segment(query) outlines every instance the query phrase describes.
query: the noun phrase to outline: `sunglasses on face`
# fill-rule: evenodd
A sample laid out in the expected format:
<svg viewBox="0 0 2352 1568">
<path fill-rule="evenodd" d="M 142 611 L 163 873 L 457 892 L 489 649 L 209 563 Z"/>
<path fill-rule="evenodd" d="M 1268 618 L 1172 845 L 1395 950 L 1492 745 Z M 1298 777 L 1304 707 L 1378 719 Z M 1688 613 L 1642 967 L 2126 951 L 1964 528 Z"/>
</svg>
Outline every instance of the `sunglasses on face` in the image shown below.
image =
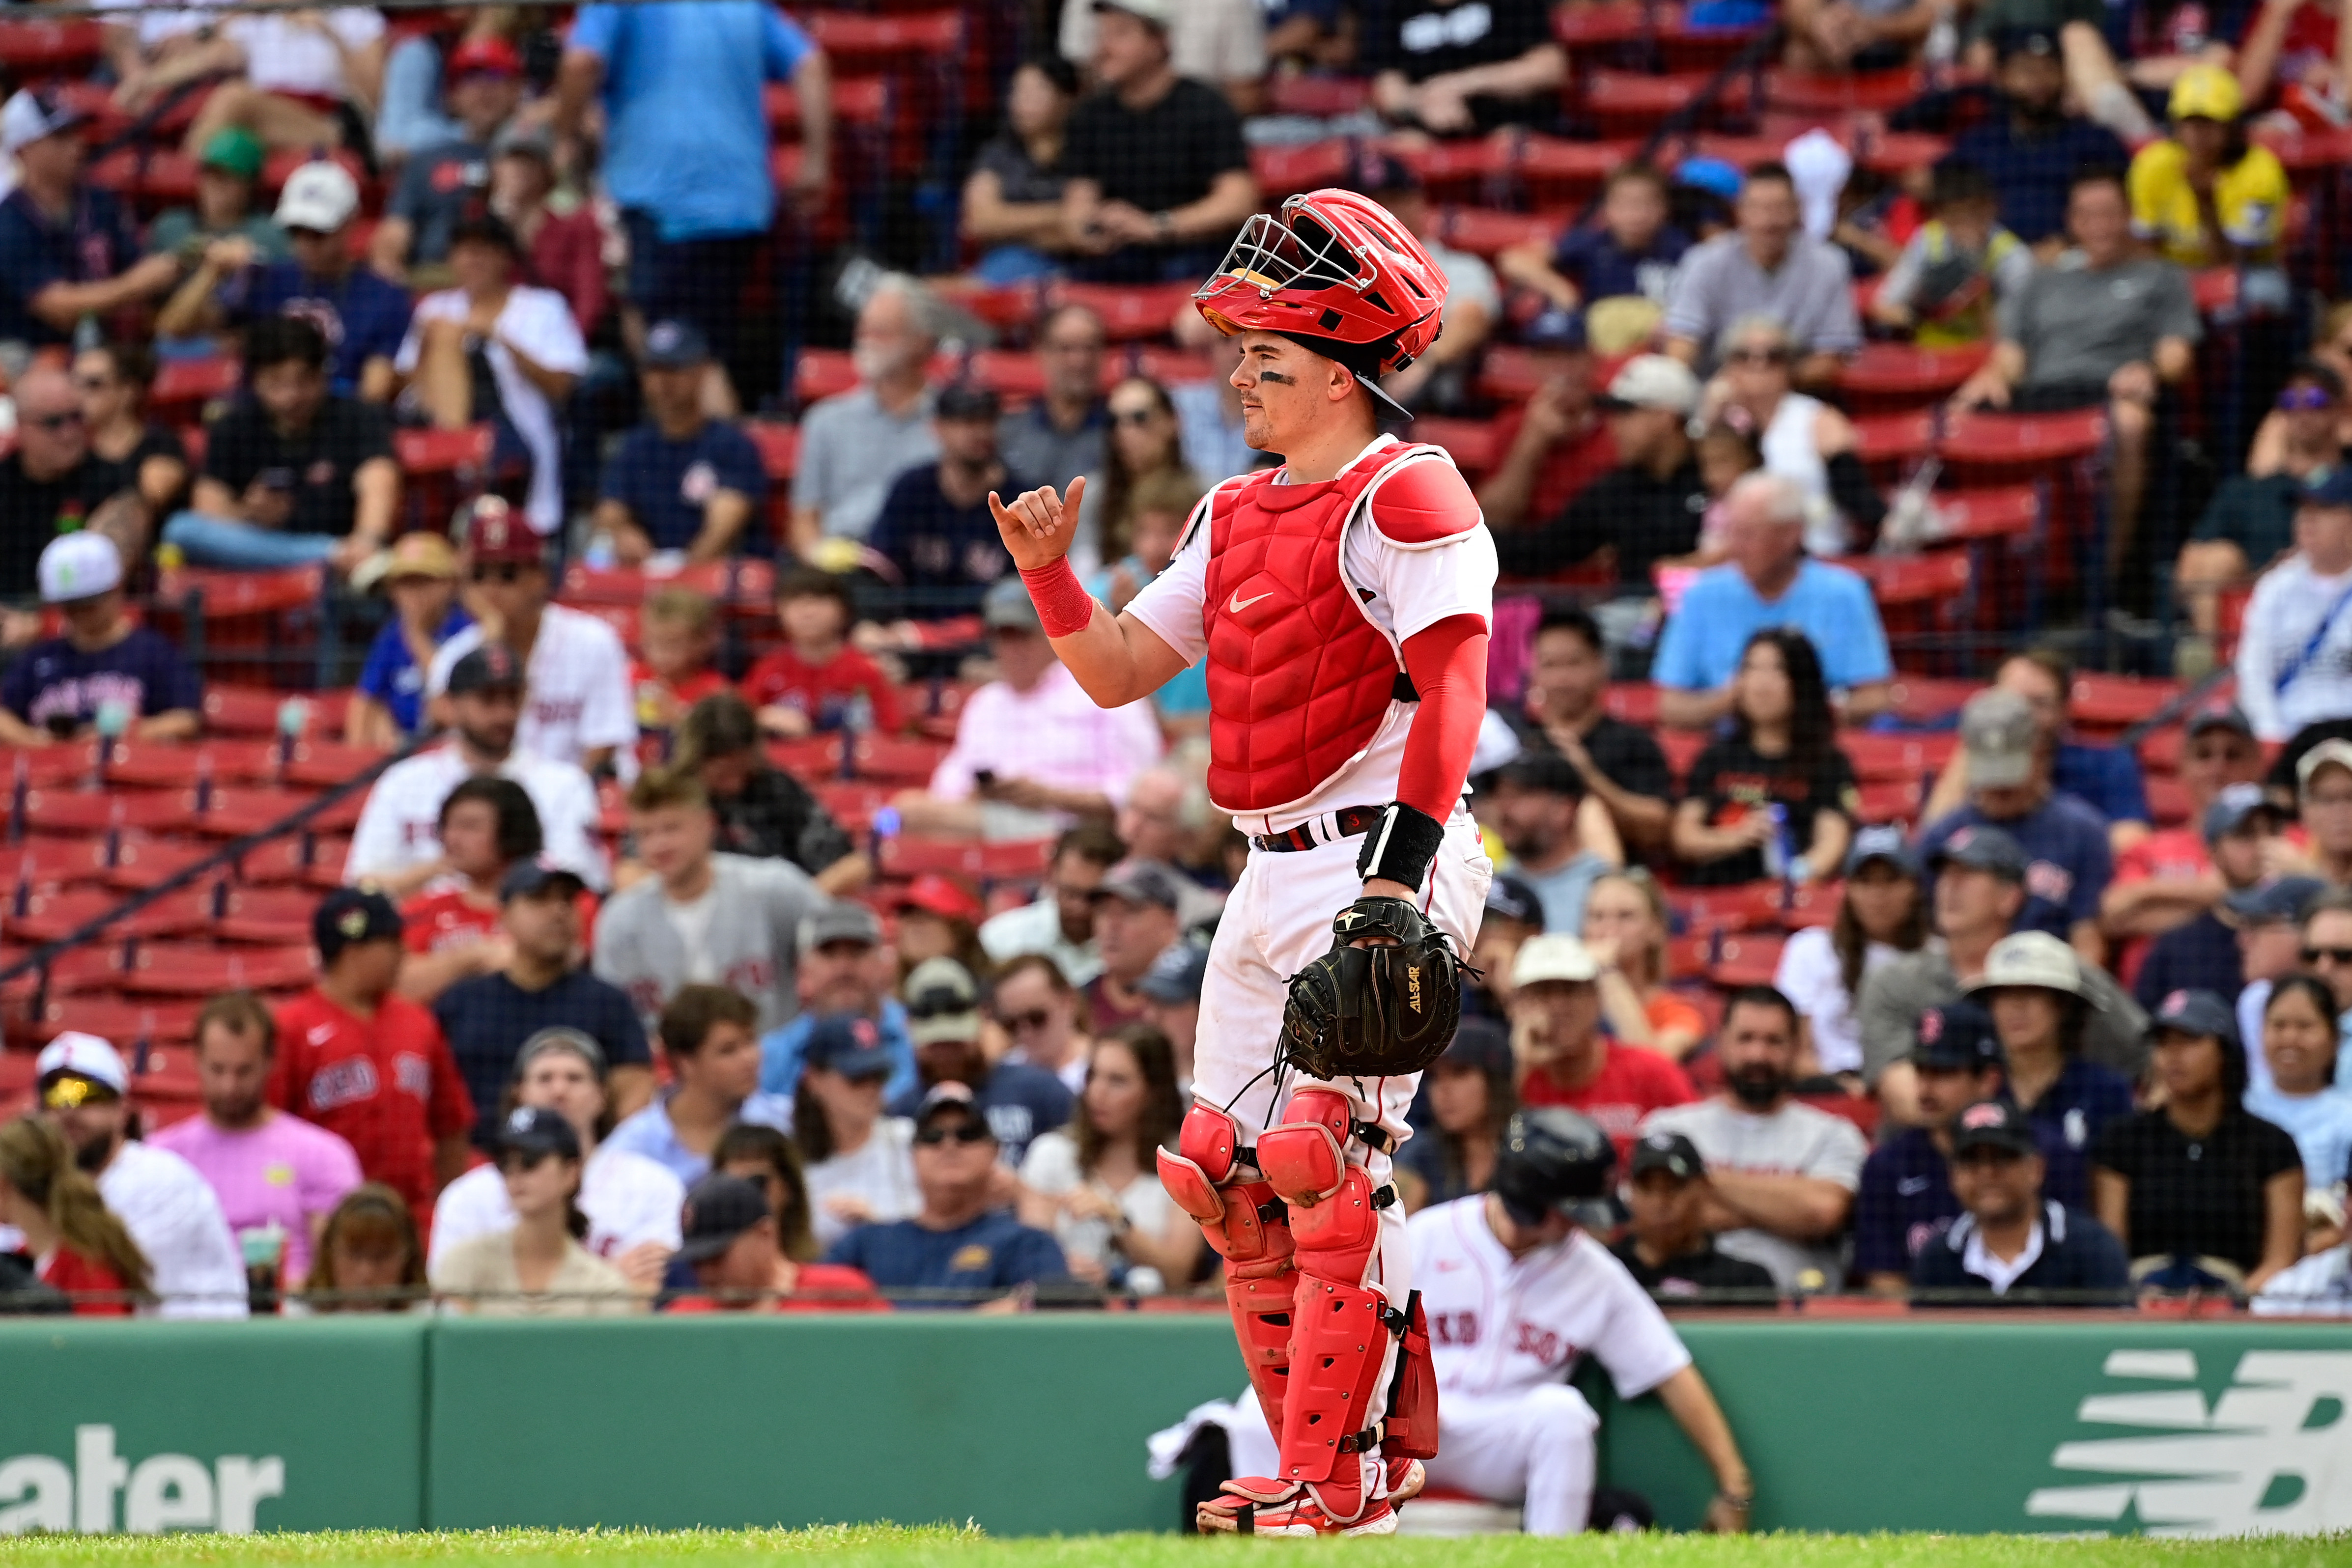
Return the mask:
<svg viewBox="0 0 2352 1568">
<path fill-rule="evenodd" d="M 512 584 L 519 580 L 523 568 L 509 563 L 495 565 L 478 565 L 472 568 L 470 574 L 471 580 L 477 583 L 492 582 Z"/>
<path fill-rule="evenodd" d="M 2307 384 L 2289 387 L 2280 392 L 2275 406 L 2284 412 L 2315 412 L 2331 407 L 2334 400 L 2325 388 L 2315 385 Z"/>
<path fill-rule="evenodd" d="M 24 423 L 35 428 L 47 432 L 53 432 L 83 424 L 84 415 L 78 410 L 68 410 L 47 415 L 26 419 Z"/>
<path fill-rule="evenodd" d="M 1004 1027 L 1014 1032 L 1043 1029 L 1051 1021 L 1051 1015 L 1047 1010 L 1040 1009 L 1003 1016 L 1003 1020 Z"/>
<path fill-rule="evenodd" d="M 917 1134 L 913 1142 L 919 1146 L 936 1147 L 943 1145 L 951 1139 L 958 1144 L 967 1145 L 976 1145 L 986 1141 L 992 1135 L 985 1124 L 963 1120 L 952 1129 L 936 1126 L 926 1128 Z"/>
<path fill-rule="evenodd" d="M 1157 410 L 1148 409 L 1114 410 L 1110 412 L 1109 418 L 1114 424 L 1120 424 L 1140 426 L 1148 423 L 1157 415 Z"/>
<path fill-rule="evenodd" d="M 1788 350 L 1780 349 L 1735 349 L 1726 357 L 1728 363 L 1752 365 L 1779 365 L 1788 363 L 1791 356 Z"/>
<path fill-rule="evenodd" d="M 115 383 L 111 377 L 92 375 L 74 377 L 74 384 L 77 390 L 85 392 L 101 392 L 111 389 Z"/>
<path fill-rule="evenodd" d="M 2315 966 L 2324 963 L 2341 966 L 2352 965 L 2352 947 L 2337 946 L 2305 946 L 2301 953 L 2302 962 L 2308 966 Z"/>
</svg>

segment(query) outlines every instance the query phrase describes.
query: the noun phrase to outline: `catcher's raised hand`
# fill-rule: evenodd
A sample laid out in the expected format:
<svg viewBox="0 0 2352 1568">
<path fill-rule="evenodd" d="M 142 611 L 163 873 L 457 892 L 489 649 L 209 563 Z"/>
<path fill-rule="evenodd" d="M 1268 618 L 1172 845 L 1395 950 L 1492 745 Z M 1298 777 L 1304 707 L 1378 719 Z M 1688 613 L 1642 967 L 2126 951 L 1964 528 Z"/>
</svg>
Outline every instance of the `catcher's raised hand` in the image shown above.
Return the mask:
<svg viewBox="0 0 2352 1568">
<path fill-rule="evenodd" d="M 1066 496 L 1058 495 L 1051 485 L 1021 493 L 1008 506 L 992 489 L 987 499 L 1004 544 L 1018 570 L 1030 570 L 1046 566 L 1066 555 L 1074 537 L 1086 482 L 1083 476 L 1071 480 Z"/>
</svg>

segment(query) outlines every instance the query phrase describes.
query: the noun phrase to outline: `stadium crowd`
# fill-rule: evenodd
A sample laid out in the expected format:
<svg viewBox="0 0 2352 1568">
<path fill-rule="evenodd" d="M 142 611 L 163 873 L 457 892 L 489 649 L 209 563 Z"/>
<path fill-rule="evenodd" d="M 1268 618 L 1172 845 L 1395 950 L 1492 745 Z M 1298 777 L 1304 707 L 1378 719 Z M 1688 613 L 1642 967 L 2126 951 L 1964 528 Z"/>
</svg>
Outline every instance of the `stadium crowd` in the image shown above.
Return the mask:
<svg viewBox="0 0 2352 1568">
<path fill-rule="evenodd" d="M 1247 215 L 1309 184 L 1360 189 L 1420 235 L 1451 281 L 1444 336 L 1387 389 L 1472 477 L 1505 572 L 1472 804 L 1497 865 L 1466 1019 L 1427 1080 L 1398 1179 L 1412 1208 L 1483 1191 L 1515 1107 L 1565 1106 L 1600 1124 L 1620 1158 L 1619 1261 L 1657 1297 L 1696 1304 L 1872 1292 L 1936 1305 L 2250 1302 L 2255 1312 L 2352 1313 L 2352 306 L 2334 305 L 2352 43 L 2333 5 L 1706 0 L 1671 19 L 1586 0 L 1073 0 L 917 14 L 680 0 L 660 5 L 225 13 L 0 24 L 0 360 L 11 423 L 0 465 L 0 741 L 12 755 L 5 958 L 72 937 L 10 986 L 0 1100 L 0 1287 L 12 1308 L 172 1315 L 417 1309 L 536 1313 L 1024 1306 L 1192 1292 L 1218 1266 L 1153 1173 L 1185 1103 L 1209 936 L 1249 845 L 1205 789 L 1206 684 L 1197 668 L 1132 708 L 1098 710 L 1058 663 L 991 520 L 988 494 L 1087 478 L 1074 560 L 1115 611 L 1169 566 L 1208 486 L 1251 467 L 1225 341 L 1187 303 Z M 277 861 L 203 854 L 282 822 Z M 99 933 L 84 923 L 203 862 Z"/>
</svg>

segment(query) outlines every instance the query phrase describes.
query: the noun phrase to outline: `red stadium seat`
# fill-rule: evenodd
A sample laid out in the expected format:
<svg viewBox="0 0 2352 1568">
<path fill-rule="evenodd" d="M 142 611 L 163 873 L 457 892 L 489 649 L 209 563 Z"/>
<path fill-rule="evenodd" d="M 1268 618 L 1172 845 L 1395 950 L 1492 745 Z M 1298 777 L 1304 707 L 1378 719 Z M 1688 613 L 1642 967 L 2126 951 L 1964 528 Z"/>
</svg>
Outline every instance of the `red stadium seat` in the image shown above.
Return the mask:
<svg viewBox="0 0 2352 1568">
<path fill-rule="evenodd" d="M 79 76 L 95 66 L 103 55 L 102 27 L 96 20 L 85 18 L 63 21 L 30 20 L 0 22 L 0 68 L 20 84 L 61 76 Z"/>
<path fill-rule="evenodd" d="M 51 999 L 40 1016 L 21 1025 L 21 1038 L 42 1042 L 68 1029 L 93 1034 L 133 1053 L 142 1044 L 185 1044 L 193 1041 L 195 1020 L 203 1004 L 195 1000 L 136 1003 L 107 997 L 69 997 Z M 20 1035 L 20 1028 L 12 1022 L 11 1035 Z"/>
<path fill-rule="evenodd" d="M 878 76 L 845 77 L 832 82 L 830 99 L 835 125 L 869 130 L 884 126 L 887 112 L 887 82 Z M 802 121 L 797 93 L 789 83 L 768 83 L 763 90 L 763 110 L 772 139 L 779 142 L 797 141 L 801 134 Z"/>
<path fill-rule="evenodd" d="M 203 944 L 138 943 L 119 983 L 126 997 L 207 997 L 237 988 L 268 991 L 299 988 L 310 983 L 313 974 L 309 946 L 223 948 Z"/>
<path fill-rule="evenodd" d="M 144 891 L 157 886 L 216 853 L 218 846 L 204 842 L 158 838 L 140 838 L 125 834 L 117 838 L 112 862 L 103 874 L 107 885 L 126 892 Z"/>
<path fill-rule="evenodd" d="M 1049 298 L 1051 305 L 1077 304 L 1092 308 L 1102 320 L 1109 340 L 1121 341 L 1165 337 L 1180 311 L 1189 309 L 1193 283 L 1126 286 L 1098 284 L 1064 283 L 1055 286 Z"/>
<path fill-rule="evenodd" d="M 1915 410 L 1903 413 L 1864 416 L 1853 420 L 1857 455 L 1865 465 L 1879 467 L 1895 467 L 1926 457 L 1935 442 L 1935 414 L 1927 410 Z"/>
<path fill-rule="evenodd" d="M 1044 369 L 1035 356 L 1028 352 L 1001 349 L 984 349 L 971 355 L 966 371 L 971 380 L 1010 401 L 1024 402 L 1043 397 L 1045 391 Z M 1105 366 L 1107 380 L 1113 372 L 1110 364 Z"/>
<path fill-rule="evenodd" d="M 1843 883 L 1813 882 L 1791 886 L 1780 917 L 1781 925 L 1790 932 L 1829 925 L 1834 923 L 1843 894 Z"/>
<path fill-rule="evenodd" d="M 1936 448 L 1948 467 L 1959 473 L 1997 476 L 2005 481 L 2042 476 L 2052 465 L 2088 456 L 2101 448 L 2107 435 L 2105 410 L 2091 408 L 2063 413 L 2023 415 L 1978 410 L 1956 414 L 1948 421 Z"/>
<path fill-rule="evenodd" d="M 1864 556 L 1841 559 L 1840 563 L 1869 580 L 1875 601 L 1884 608 L 1944 601 L 1965 591 L 1970 580 L 1970 562 L 1967 554 L 1957 552 L 1933 552 L 1914 556 Z"/>
<path fill-rule="evenodd" d="M 209 356 L 202 358 L 165 360 L 159 365 L 147 400 L 151 416 L 169 424 L 200 420 L 208 402 L 232 396 L 237 389 L 241 374 L 240 361 L 225 356 Z"/>
<path fill-rule="evenodd" d="M 1947 349 L 1922 349 L 1905 344 L 1874 342 L 1866 345 L 1843 366 L 1837 385 L 1860 412 L 1912 408 L 1940 402 L 1955 392 L 1990 356 L 1990 345 Z"/>
<path fill-rule="evenodd" d="M 1949 153 L 1951 143 L 1947 138 L 1918 132 L 1881 132 L 1872 137 L 1860 151 L 1858 162 L 1872 172 L 1889 178 L 1900 178 L 1918 171 L 1930 169 Z"/>
<path fill-rule="evenodd" d="M 1606 0 L 1602 3 L 1555 7 L 1550 15 L 1554 39 L 1571 51 L 1584 51 L 1642 40 L 1654 25 L 1648 9 L 1629 0 Z"/>
<path fill-rule="evenodd" d="M 2036 486 L 2021 485 L 1937 494 L 1933 497 L 1942 528 L 1940 542 L 1967 541 L 2000 538 L 2017 538 L 2030 535 L 2043 522 L 2042 495 Z"/>
<path fill-rule="evenodd" d="M 860 76 L 898 68 L 955 62 L 962 53 L 965 38 L 964 18 L 957 9 L 943 9 L 902 16 L 878 16 L 833 10 L 799 11 L 803 26 L 824 51 L 833 68 L 844 76 Z"/>
<path fill-rule="evenodd" d="M 21 912 L 0 905 L 0 932 L 9 942 L 40 944 L 62 941 L 82 926 L 124 903 L 123 895 L 93 888 L 53 893 L 31 893 L 23 899 Z M 104 927 L 104 939 L 166 937 L 201 933 L 212 924 L 219 892 L 217 884 L 171 894 Z"/>
<path fill-rule="evenodd" d="M 1525 243 L 1538 243 L 1548 247 L 1555 242 L 1561 225 L 1544 216 L 1471 207 L 1450 208 L 1440 225 L 1440 238 L 1454 248 L 1489 258 L 1507 248 Z"/>
<path fill-rule="evenodd" d="M 743 428 L 760 452 L 764 473 L 772 486 L 790 480 L 795 469 L 799 439 L 796 425 L 772 421 L 751 420 L 745 422 Z"/>
<path fill-rule="evenodd" d="M 1229 361 L 1222 366 L 1217 357 L 1202 351 L 1149 343 L 1137 345 L 1134 353 L 1134 372 L 1169 386 L 1217 380 L 1229 373 Z"/>
<path fill-rule="evenodd" d="M 1276 72 L 1267 82 L 1267 107 L 1271 113 L 1321 119 L 1334 119 L 1354 114 L 1364 108 L 1370 100 L 1370 83 L 1367 78 Z"/>
<path fill-rule="evenodd" d="M 2184 688 L 2176 681 L 2084 673 L 2074 675 L 2068 699 L 2068 715 L 2077 726 L 2097 729 L 2121 728 L 2147 720 L 2183 695 Z"/>
<path fill-rule="evenodd" d="M 1334 139 L 1295 146 L 1257 148 L 1250 152 L 1251 169 L 1265 199 L 1272 201 L 1290 194 L 1342 183 L 1353 168 L 1352 146 L 1344 139 Z"/>
<path fill-rule="evenodd" d="M 1408 431 L 1411 440 L 1443 446 L 1452 455 L 1457 466 L 1473 480 L 1489 471 L 1499 458 L 1498 444 L 1491 423 L 1482 420 L 1454 419 L 1427 416 L 1415 420 Z"/>
<path fill-rule="evenodd" d="M 238 858 L 237 872 L 244 882 L 271 888 L 293 886 L 327 889 L 341 885 L 349 849 L 348 839 L 306 832 L 272 841 Z"/>
<path fill-rule="evenodd" d="M 1884 734 L 1869 731 L 1842 731 L 1836 738 L 1839 749 L 1848 758 L 1859 781 L 1874 782 L 1908 779 L 1915 781 L 1947 766 L 1958 743 L 1955 731 L 1921 735 Z"/>
<path fill-rule="evenodd" d="M 1613 683 L 1607 688 L 1603 700 L 1604 708 L 1610 716 L 1626 723 L 1647 728 L 1658 724 L 1659 687 L 1645 682 Z"/>
<path fill-rule="evenodd" d="M 484 423 L 456 430 L 431 428 L 401 429 L 394 435 L 395 455 L 405 476 L 412 478 L 429 475 L 467 477 L 480 475 L 490 464 L 496 436 L 492 425 Z M 446 518 L 435 521 L 436 530 L 446 525 Z"/>
<path fill-rule="evenodd" d="M 1862 821 L 1868 824 L 1907 823 L 1915 819 L 1923 802 L 1925 791 L 1918 780 L 1891 779 L 1863 783 L 1857 786 L 1857 806 Z"/>
<path fill-rule="evenodd" d="M 1729 887 L 1697 890 L 1668 889 L 1665 896 L 1675 925 L 1686 933 L 1742 931 L 1776 925 L 1786 891 L 1780 882 L 1767 881 Z"/>
<path fill-rule="evenodd" d="M 1508 172 L 1512 144 L 1507 133 L 1499 132 L 1495 136 L 1477 141 L 1436 142 L 1424 145 L 1384 144 L 1382 149 L 1404 162 L 1418 177 L 1434 201 L 1477 201 L 1484 193 L 1484 185 Z"/>
<path fill-rule="evenodd" d="M 1834 115 L 1858 112 L 1886 113 L 1906 106 L 1921 95 L 1926 84 L 1923 71 L 1904 68 L 1893 70 L 1814 74 L 1781 69 L 1768 69 L 1764 73 L 1766 100 L 1770 109 L 1801 115 Z"/>
<path fill-rule="evenodd" d="M 211 934 L 220 941 L 286 946 L 309 940 L 311 916 L 319 902 L 316 894 L 296 889 L 231 886 L 224 891 L 219 916 L 210 925 Z"/>
<path fill-rule="evenodd" d="M 1728 63 L 1752 42 L 1759 29 L 1751 26 L 1727 27 L 1694 27 L 1686 20 L 1687 6 L 1669 1 L 1650 8 L 1660 56 L 1669 72 L 1713 71 Z"/>
<path fill-rule="evenodd" d="M 207 732 L 216 735 L 267 737 L 278 734 L 281 706 L 289 700 L 287 694 L 263 689 L 217 685 L 206 689 L 202 710 Z"/>
<path fill-rule="evenodd" d="M 330 789 L 348 782 L 383 761 L 386 754 L 363 748 L 303 738 L 293 745 L 282 772 L 287 784 L 316 789 Z"/>
<path fill-rule="evenodd" d="M 217 788 L 212 790 L 205 809 L 192 815 L 191 825 L 198 833 L 215 838 L 238 838 L 259 833 L 276 827 L 315 798 L 308 791 L 280 789 Z M 307 819 L 310 830 L 348 831 L 355 827 L 364 805 L 365 792 L 354 791 Z"/>
<path fill-rule="evenodd" d="M 1890 713 L 1911 724 L 1939 724 L 1953 719 L 1969 696 L 1981 688 L 1979 683 L 1899 674 L 1890 688 Z"/>
<path fill-rule="evenodd" d="M 2191 802 L 2187 789 L 2176 776 L 2155 775 L 2146 778 L 2145 786 L 2152 823 L 2158 827 L 2173 827 L 2187 823 L 2191 812 Z"/>
<path fill-rule="evenodd" d="M 104 839 L 37 837 L 0 848 L 0 889 L 14 887 L 57 889 L 103 883 L 111 862 L 110 844 Z"/>
<path fill-rule="evenodd" d="M 886 876 L 908 879 L 928 874 L 981 876 L 983 869 L 983 844 L 978 840 L 955 840 L 894 835 L 882 840 L 878 847 L 877 867 Z"/>
<path fill-rule="evenodd" d="M 1712 965 L 1707 969 L 1708 977 L 1717 984 L 1728 988 L 1754 985 L 1772 984 L 1786 941 L 1785 936 L 1749 934 L 1726 936 L 1717 946 Z"/>
<path fill-rule="evenodd" d="M 161 573 L 158 582 L 157 599 L 173 611 L 194 598 L 206 622 L 312 607 L 320 601 L 325 580 L 324 567 L 316 565 L 267 571 L 227 571 L 183 567 Z"/>
<path fill-rule="evenodd" d="M 913 787 L 926 786 L 950 747 L 936 741 L 902 738 L 876 733 L 858 737 L 852 755 L 855 777 L 869 781 L 900 780 Z"/>
<path fill-rule="evenodd" d="M 1598 68 L 1586 75 L 1581 88 L 1584 110 L 1604 139 L 1633 139 L 1647 135 L 1671 116 L 1687 109 L 1712 78 L 1707 73 L 1654 75 Z"/>
<path fill-rule="evenodd" d="M 1630 159 L 1639 145 L 1632 141 L 1582 141 L 1532 133 L 1521 147 L 1517 168 L 1531 205 L 1538 211 L 1579 207 L 1601 189 L 1611 172 Z"/>
</svg>

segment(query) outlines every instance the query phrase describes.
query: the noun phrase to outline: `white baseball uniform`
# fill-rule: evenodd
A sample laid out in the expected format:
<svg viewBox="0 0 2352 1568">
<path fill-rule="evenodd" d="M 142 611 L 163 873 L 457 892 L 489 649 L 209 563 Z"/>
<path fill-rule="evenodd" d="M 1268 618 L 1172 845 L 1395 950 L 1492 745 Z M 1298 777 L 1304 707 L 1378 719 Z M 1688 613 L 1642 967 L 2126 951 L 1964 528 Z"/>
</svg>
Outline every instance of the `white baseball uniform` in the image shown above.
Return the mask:
<svg viewBox="0 0 2352 1568">
<path fill-rule="evenodd" d="M 578 763 L 588 751 L 613 747 L 616 771 L 625 783 L 635 778 L 637 731 L 628 657 L 615 631 L 596 617 L 555 604 L 548 604 L 528 662 L 523 709 L 517 735 L 518 747 L 553 760 Z M 427 675 L 428 695 L 442 695 L 456 662 L 486 640 L 478 623 L 457 633 L 436 652 Z"/>
<path fill-rule="evenodd" d="M 1414 1277 L 1427 1320 L 1439 1394 L 1439 1452 L 1425 1463 L 1431 1485 L 1524 1506 L 1524 1531 L 1538 1535 L 1578 1534 L 1587 1527 L 1596 1475 L 1598 1416 L 1567 1379 L 1584 1354 L 1598 1357 L 1620 1396 L 1630 1399 L 1649 1392 L 1689 1364 L 1692 1359 L 1659 1308 L 1601 1242 L 1582 1231 L 1515 1260 L 1486 1225 L 1482 1194 L 1419 1211 L 1406 1226 Z M 1264 1473 L 1257 1461 L 1273 1458 L 1274 1445 L 1252 1395 L 1244 1395 L 1226 1424 L 1236 1474 Z"/>
<path fill-rule="evenodd" d="M 343 876 L 348 883 L 432 862 L 441 854 L 437 826 L 443 802 L 471 772 L 454 741 L 422 752 L 387 768 L 369 792 L 352 838 Z M 544 855 L 555 864 L 577 873 L 591 886 L 602 890 L 610 884 L 607 859 L 593 836 L 599 811 L 594 786 L 578 765 L 554 762 L 518 748 L 498 768 L 497 775 L 521 785 L 540 819 Z"/>
<path fill-rule="evenodd" d="M 1202 989 L 1192 1090 L 1196 1099 L 1230 1108 L 1250 1136 L 1275 1122 L 1276 1083 L 1270 1067 L 1286 999 L 1286 979 L 1331 946 L 1331 918 L 1363 894 L 1356 866 L 1362 839 L 1336 836 L 1335 811 L 1349 806 L 1383 807 L 1394 798 L 1415 706 L 1394 701 L 1365 750 L 1298 805 L 1273 815 L 1235 816 L 1236 827 L 1255 836 L 1307 827 L 1319 841 L 1315 849 L 1278 853 L 1253 851 L 1219 923 Z M 1370 527 L 1350 526 L 1342 543 L 1348 580 L 1370 592 L 1363 608 L 1382 632 L 1398 643 L 1448 618 L 1468 613 L 1490 623 L 1497 554 L 1483 525 L 1434 546 L 1407 549 L 1388 543 Z M 1127 609 L 1191 664 L 1208 651 L 1203 621 L 1209 529 L 1196 526 L 1171 562 Z M 1432 872 L 1424 913 L 1466 954 L 1475 939 L 1493 871 L 1468 810 L 1457 805 Z M 1376 1121 L 1400 1141 L 1411 1134 L 1404 1119 L 1419 1082 L 1416 1076 L 1336 1080 L 1365 1121 Z M 1399 1209 L 1382 1210 L 1382 1291 L 1400 1304 L 1409 1285 L 1391 1261 L 1404 1256 L 1388 1228 L 1403 1223 Z M 1382 434 L 1354 462 L 1382 462 L 1397 438 Z M 1374 1151 L 1365 1164 L 1375 1183 L 1387 1179 L 1389 1157 Z"/>
</svg>

